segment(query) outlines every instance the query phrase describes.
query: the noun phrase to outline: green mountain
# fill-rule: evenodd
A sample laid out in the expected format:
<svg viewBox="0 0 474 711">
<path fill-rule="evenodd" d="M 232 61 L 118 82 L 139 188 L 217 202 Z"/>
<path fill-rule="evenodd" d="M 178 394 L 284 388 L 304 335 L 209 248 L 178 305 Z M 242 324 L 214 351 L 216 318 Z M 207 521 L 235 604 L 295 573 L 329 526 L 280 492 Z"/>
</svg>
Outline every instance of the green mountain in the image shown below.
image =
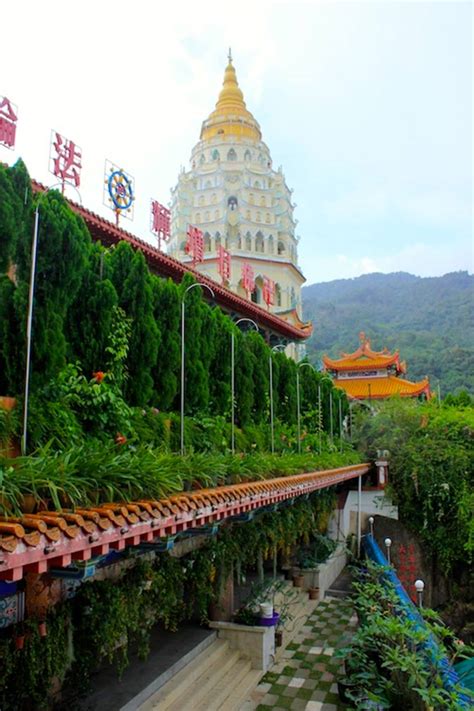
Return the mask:
<svg viewBox="0 0 474 711">
<path fill-rule="evenodd" d="M 364 331 L 370 338 L 375 351 L 386 347 L 390 350 L 399 350 L 401 358 L 407 362 L 409 379 L 416 380 L 428 375 L 434 390 L 440 381 L 441 395 L 466 389 L 474 395 L 474 276 L 461 271 L 438 277 L 422 278 L 403 272 L 387 274 L 375 273 L 354 278 L 314 284 L 302 289 L 304 318 L 313 320 L 314 332 L 307 346 L 308 357 L 319 366 L 323 353 L 337 358 L 342 351 L 353 352 L 359 345 L 359 332 Z"/>
</svg>

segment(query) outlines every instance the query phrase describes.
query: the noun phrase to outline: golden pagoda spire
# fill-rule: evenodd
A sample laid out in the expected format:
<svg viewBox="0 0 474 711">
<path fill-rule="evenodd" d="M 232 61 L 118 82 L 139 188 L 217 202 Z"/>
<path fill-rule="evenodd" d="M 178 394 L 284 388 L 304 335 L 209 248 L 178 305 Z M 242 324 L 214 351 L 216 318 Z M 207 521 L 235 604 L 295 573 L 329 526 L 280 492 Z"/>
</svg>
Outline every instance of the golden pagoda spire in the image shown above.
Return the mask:
<svg viewBox="0 0 474 711">
<path fill-rule="evenodd" d="M 237 80 L 235 68 L 232 63 L 231 49 L 229 47 L 228 62 L 225 71 L 223 85 L 218 98 L 215 109 L 203 123 L 201 133 L 201 140 L 207 140 L 218 135 L 226 136 L 235 135 L 256 140 L 261 140 L 261 131 L 258 123 L 247 108 Z"/>
</svg>

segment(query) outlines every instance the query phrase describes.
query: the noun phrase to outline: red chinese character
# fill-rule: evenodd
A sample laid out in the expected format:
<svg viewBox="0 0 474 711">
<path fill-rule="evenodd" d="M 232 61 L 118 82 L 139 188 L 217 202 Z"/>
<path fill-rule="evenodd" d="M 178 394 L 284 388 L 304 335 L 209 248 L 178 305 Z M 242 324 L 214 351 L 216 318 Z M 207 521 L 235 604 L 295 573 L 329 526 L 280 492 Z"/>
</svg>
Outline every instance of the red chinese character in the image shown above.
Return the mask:
<svg viewBox="0 0 474 711">
<path fill-rule="evenodd" d="M 274 303 L 275 282 L 267 277 L 264 277 L 263 284 L 263 298 L 268 307 Z"/>
<path fill-rule="evenodd" d="M 15 144 L 17 115 L 11 102 L 6 97 L 2 97 L 0 101 L 0 144 L 4 145 L 9 148 L 13 148 Z"/>
<path fill-rule="evenodd" d="M 51 143 L 51 154 L 52 168 L 50 172 L 62 181 L 64 192 L 64 182 L 70 182 L 77 187 L 80 185 L 80 169 L 82 168 L 81 161 L 82 157 L 81 150 L 74 142 L 67 139 L 58 133 L 54 131 Z M 53 156 L 53 148 L 57 154 Z"/>
<path fill-rule="evenodd" d="M 242 281 L 243 287 L 247 293 L 248 299 L 255 289 L 255 285 L 254 274 L 253 270 L 250 264 L 244 263 L 242 267 Z"/>
<path fill-rule="evenodd" d="M 231 267 L 231 257 L 230 253 L 221 246 L 219 246 L 218 267 L 218 271 L 221 276 L 223 284 L 230 279 Z"/>
<path fill-rule="evenodd" d="M 203 261 L 204 245 L 203 232 L 197 228 L 189 225 L 187 236 L 187 241 L 185 249 L 186 254 L 191 255 L 193 267 L 197 263 Z"/>
<path fill-rule="evenodd" d="M 161 249 L 161 239 L 167 241 L 170 236 L 170 210 L 165 207 L 155 200 L 152 200 L 151 205 L 151 230 L 158 238 L 158 248 Z"/>
</svg>

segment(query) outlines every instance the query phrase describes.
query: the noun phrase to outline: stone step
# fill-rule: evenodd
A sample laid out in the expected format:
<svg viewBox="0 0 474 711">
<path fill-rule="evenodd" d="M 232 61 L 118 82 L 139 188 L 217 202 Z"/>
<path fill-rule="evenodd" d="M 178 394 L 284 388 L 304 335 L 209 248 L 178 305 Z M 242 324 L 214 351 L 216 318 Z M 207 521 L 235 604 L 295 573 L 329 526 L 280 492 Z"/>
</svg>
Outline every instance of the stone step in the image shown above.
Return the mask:
<svg viewBox="0 0 474 711">
<path fill-rule="evenodd" d="M 200 677 L 224 656 L 228 650 L 228 644 L 226 641 L 217 639 L 206 649 L 178 672 L 153 695 L 139 707 L 139 711 L 150 711 L 157 709 L 164 711 L 170 707 L 181 695 L 185 688 L 192 688 L 196 681 Z"/>
<path fill-rule="evenodd" d="M 240 658 L 236 663 L 212 688 L 209 694 L 207 694 L 200 704 L 194 706 L 196 711 L 220 711 L 225 701 L 229 696 L 240 684 L 249 673 L 251 669 L 251 664 L 249 659 Z"/>
<path fill-rule="evenodd" d="M 172 704 L 155 706 L 158 710 L 176 711 L 206 711 L 209 701 L 213 699 L 216 688 L 219 689 L 222 679 L 238 666 L 240 658 L 240 653 L 236 650 L 232 650 L 228 649 L 220 655 L 216 662 L 209 667 L 207 664 L 202 674 L 199 675 L 191 685 L 187 682 L 183 684 L 182 692 Z"/>
<path fill-rule="evenodd" d="M 239 684 L 229 695 L 225 700 L 219 710 L 220 711 L 238 711 L 241 707 L 245 700 L 259 683 L 263 673 L 261 670 L 257 670 L 251 669 Z"/>
</svg>

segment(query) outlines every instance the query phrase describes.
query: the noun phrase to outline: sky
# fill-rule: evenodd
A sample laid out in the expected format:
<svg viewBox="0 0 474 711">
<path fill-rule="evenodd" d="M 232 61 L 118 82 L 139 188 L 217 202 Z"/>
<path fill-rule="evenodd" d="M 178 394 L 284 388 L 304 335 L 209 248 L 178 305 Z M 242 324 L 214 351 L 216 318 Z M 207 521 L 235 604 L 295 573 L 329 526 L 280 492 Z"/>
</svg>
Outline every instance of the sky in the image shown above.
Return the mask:
<svg viewBox="0 0 474 711">
<path fill-rule="evenodd" d="M 214 108 L 222 81 L 229 46 L 248 108 L 259 122 L 275 168 L 281 164 L 295 201 L 300 264 L 309 284 L 375 272 L 405 271 L 422 276 L 437 276 L 455 270 L 473 270 L 472 123 L 472 2 L 449 1 L 384 0 L 320 1 L 239 0 L 235 3 L 176 0 L 172 3 L 83 0 L 76 4 L 46 0 L 17 0 L 2 8 L 0 92 L 18 106 L 17 140 L 14 152 L 0 146 L 0 161 L 12 164 L 21 155 L 32 177 L 50 186 L 57 181 L 48 171 L 52 128 L 82 147 L 81 204 L 111 220 L 115 216 L 103 203 L 104 165 L 106 158 L 135 177 L 136 198 L 133 221 L 122 220 L 122 227 L 153 243 L 149 228 L 150 198 L 167 204 L 181 166 L 188 169 L 191 151 L 199 139 L 201 123 Z M 66 194 L 78 200 L 72 188 Z"/>
</svg>

